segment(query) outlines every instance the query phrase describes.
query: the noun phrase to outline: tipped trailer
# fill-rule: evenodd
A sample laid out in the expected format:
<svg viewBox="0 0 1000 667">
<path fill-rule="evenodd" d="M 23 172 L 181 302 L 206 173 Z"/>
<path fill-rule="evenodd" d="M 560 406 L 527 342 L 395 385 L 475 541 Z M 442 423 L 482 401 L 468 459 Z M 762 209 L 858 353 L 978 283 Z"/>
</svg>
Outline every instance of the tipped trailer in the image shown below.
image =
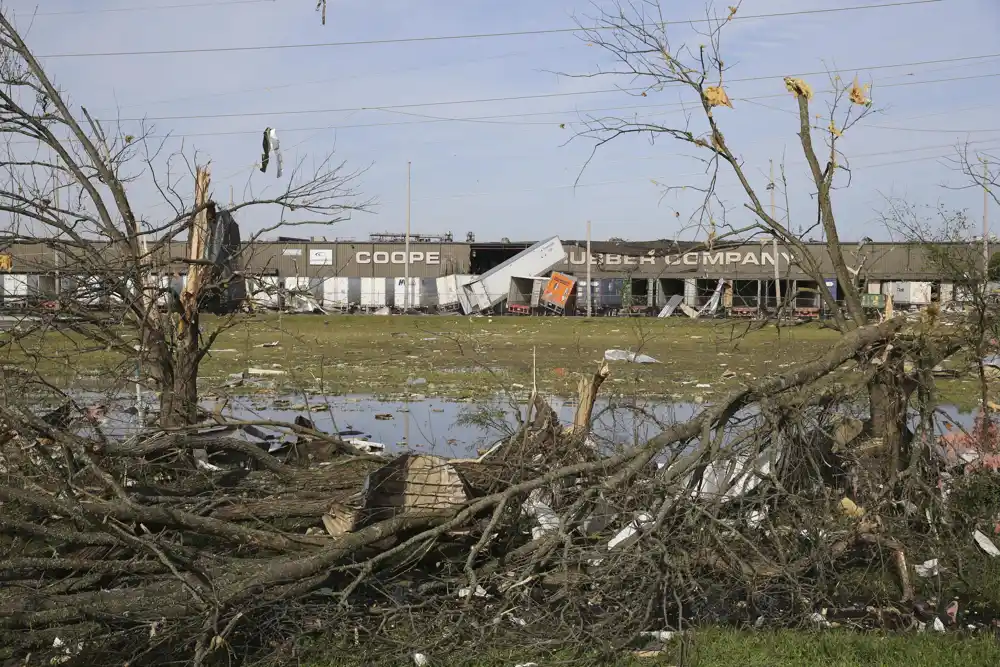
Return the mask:
<svg viewBox="0 0 1000 667">
<path fill-rule="evenodd" d="M 522 276 L 538 276 L 546 274 L 566 260 L 567 254 L 557 235 L 537 243 L 491 269 L 460 289 L 459 300 L 465 315 L 489 311 L 508 298 L 511 278 Z"/>
</svg>

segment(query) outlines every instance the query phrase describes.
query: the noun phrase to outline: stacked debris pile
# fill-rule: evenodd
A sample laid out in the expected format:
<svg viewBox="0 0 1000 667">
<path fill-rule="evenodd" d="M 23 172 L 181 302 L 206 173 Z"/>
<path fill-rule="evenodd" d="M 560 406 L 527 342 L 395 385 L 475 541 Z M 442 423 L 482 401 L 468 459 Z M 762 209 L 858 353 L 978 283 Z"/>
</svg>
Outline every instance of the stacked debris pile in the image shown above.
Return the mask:
<svg viewBox="0 0 1000 667">
<path fill-rule="evenodd" d="M 604 453 L 593 444 L 588 431 L 595 396 L 610 371 L 605 363 L 582 381 L 574 424 L 562 425 L 546 402 L 534 394 L 518 431 L 476 459 L 450 459 L 410 452 L 393 458 L 360 450 L 344 436 L 320 433 L 306 417 L 286 425 L 220 422 L 114 440 L 73 430 L 63 418 L 44 419 L 18 407 L 0 407 L 0 545 L 0 656 L 18 661 L 145 665 L 181 662 L 201 665 L 301 658 L 304 637 L 320 643 L 328 654 L 371 663 L 363 656 L 442 656 L 488 642 L 498 649 L 530 643 L 625 650 L 650 633 L 671 633 L 709 622 L 762 627 L 796 625 L 952 629 L 993 624 L 1000 601 L 967 585 L 969 571 L 990 572 L 1000 554 L 992 538 L 1000 525 L 1000 479 L 992 468 L 950 457 L 923 410 L 916 429 L 906 434 L 902 469 L 879 474 L 890 454 L 864 418 L 855 418 L 859 359 L 879 358 L 897 341 L 898 322 L 857 329 L 816 361 L 749 384 L 639 446 Z"/>
</svg>

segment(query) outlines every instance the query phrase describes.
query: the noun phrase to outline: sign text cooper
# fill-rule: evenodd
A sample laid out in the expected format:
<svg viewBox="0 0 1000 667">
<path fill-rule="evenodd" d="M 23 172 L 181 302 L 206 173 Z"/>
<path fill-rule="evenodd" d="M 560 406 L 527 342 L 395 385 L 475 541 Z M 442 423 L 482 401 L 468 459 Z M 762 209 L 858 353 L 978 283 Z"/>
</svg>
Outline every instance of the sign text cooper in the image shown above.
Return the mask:
<svg viewBox="0 0 1000 667">
<path fill-rule="evenodd" d="M 387 251 L 358 251 L 355 255 L 355 262 L 359 264 L 406 264 L 407 257 L 405 251 L 395 251 L 391 252 Z M 440 265 L 440 251 L 431 251 L 427 252 L 417 251 L 411 251 L 409 254 L 409 263 L 414 264 L 423 263 L 429 265 Z"/>
</svg>

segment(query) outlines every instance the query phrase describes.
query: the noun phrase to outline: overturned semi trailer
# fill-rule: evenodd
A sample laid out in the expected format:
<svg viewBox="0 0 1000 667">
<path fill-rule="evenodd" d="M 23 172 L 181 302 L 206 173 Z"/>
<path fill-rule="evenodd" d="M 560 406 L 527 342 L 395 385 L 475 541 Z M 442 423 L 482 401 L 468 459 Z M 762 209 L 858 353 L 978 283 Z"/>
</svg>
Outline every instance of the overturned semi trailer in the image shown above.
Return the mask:
<svg viewBox="0 0 1000 667">
<path fill-rule="evenodd" d="M 476 279 L 476 276 L 467 274 L 450 274 L 436 279 L 437 309 L 440 312 L 450 312 L 460 310 L 460 295 L 462 287 Z"/>
<path fill-rule="evenodd" d="M 459 300 L 464 314 L 470 314 L 484 312 L 490 310 L 508 297 L 512 278 L 520 276 L 539 276 L 547 273 L 565 261 L 567 254 L 559 238 L 555 236 L 535 244 L 493 268 L 459 289 Z"/>
</svg>

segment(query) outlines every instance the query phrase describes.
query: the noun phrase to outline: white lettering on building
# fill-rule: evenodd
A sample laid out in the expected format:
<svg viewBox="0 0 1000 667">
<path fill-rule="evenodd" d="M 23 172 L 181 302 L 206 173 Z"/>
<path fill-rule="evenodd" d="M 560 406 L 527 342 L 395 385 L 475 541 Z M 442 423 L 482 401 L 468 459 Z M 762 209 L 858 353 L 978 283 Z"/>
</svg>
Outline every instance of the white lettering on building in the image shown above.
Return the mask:
<svg viewBox="0 0 1000 667">
<path fill-rule="evenodd" d="M 758 257 L 757 251 L 714 251 L 690 252 L 682 254 L 666 254 L 661 256 L 663 265 L 672 266 L 735 267 L 748 264 L 760 266 L 769 264 L 774 266 L 774 255 L 762 251 Z M 627 265 L 656 265 L 658 256 L 647 255 L 637 256 L 631 255 L 591 253 L 591 264 L 596 265 L 614 266 Z M 568 264 L 576 266 L 585 265 L 587 258 L 586 251 L 570 250 L 568 254 Z M 783 252 L 778 256 L 787 264 L 791 264 L 794 258 L 788 253 Z"/>
<path fill-rule="evenodd" d="M 379 251 L 372 252 L 366 251 L 359 251 L 355 253 L 355 262 L 359 264 L 405 264 L 407 257 L 405 251 L 393 251 L 395 252 Z M 409 264 L 440 265 L 440 251 L 411 251 L 409 254 Z"/>
</svg>

